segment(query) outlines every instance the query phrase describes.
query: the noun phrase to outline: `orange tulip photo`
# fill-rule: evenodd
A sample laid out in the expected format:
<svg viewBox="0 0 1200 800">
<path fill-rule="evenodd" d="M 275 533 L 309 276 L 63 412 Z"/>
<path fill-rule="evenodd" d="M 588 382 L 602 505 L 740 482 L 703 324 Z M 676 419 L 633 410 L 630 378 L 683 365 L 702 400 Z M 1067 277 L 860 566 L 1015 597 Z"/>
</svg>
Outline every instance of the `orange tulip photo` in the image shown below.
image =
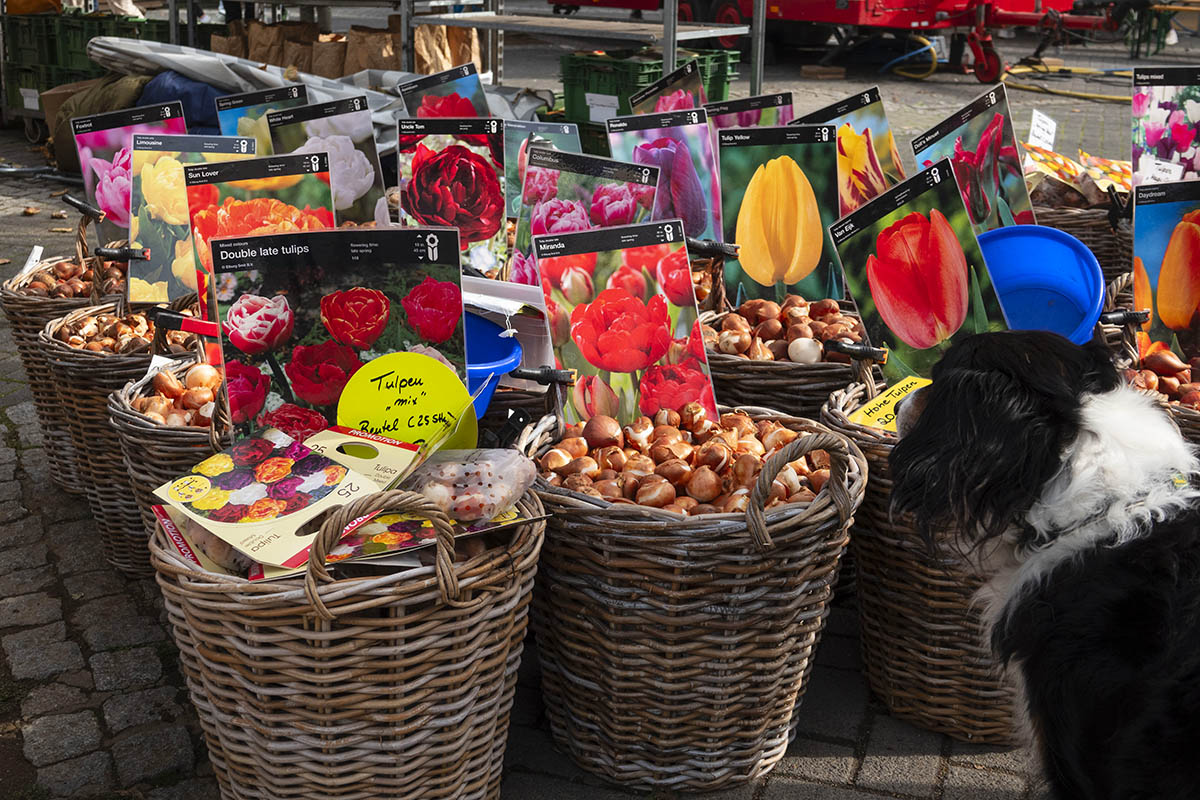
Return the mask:
<svg viewBox="0 0 1200 800">
<path fill-rule="evenodd" d="M 1151 310 L 1151 320 L 1142 327 L 1139 337 L 1141 351 L 1170 349 L 1185 360 L 1200 354 L 1200 213 L 1200 182 L 1189 181 L 1176 183 L 1143 185 L 1135 188 L 1134 247 L 1134 298 L 1136 308 Z"/>
</svg>

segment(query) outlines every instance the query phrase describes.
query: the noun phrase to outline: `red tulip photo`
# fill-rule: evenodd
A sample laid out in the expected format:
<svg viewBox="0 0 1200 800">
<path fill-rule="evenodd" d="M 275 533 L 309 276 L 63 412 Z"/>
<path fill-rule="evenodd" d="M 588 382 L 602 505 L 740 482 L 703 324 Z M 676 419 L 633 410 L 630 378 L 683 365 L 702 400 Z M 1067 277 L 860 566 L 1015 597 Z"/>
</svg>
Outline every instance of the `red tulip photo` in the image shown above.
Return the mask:
<svg viewBox="0 0 1200 800">
<path fill-rule="evenodd" d="M 444 96 L 430 95 L 424 95 L 415 115 L 417 118 L 448 117 L 453 118 L 476 117 L 480 116 L 469 98 L 463 97 L 456 92 Z"/>
<path fill-rule="evenodd" d="M 461 248 L 465 250 L 471 243 L 485 241 L 496 235 L 504 221 L 504 207 L 499 177 L 495 167 L 488 159 L 461 145 L 452 145 L 440 151 L 435 151 L 419 143 L 411 164 L 411 178 L 403 189 L 401 202 L 403 209 L 421 225 L 457 227 L 460 231 Z"/>
<path fill-rule="evenodd" d="M 328 406 L 336 403 L 349 379 L 363 364 L 351 348 L 333 341 L 327 341 L 317 345 L 304 345 L 293 348 L 291 361 L 284 368 L 296 396 L 314 406 Z"/>
<path fill-rule="evenodd" d="M 627 264 L 623 264 L 610 275 L 607 281 L 606 288 L 611 289 L 620 289 L 637 298 L 645 298 L 647 287 L 646 280 L 641 270 Z"/>
<path fill-rule="evenodd" d="M 666 244 L 659 244 L 627 249 L 622 252 L 622 263 L 636 270 L 645 270 L 649 273 L 653 273 L 659 261 L 670 252 L 670 246 Z"/>
<path fill-rule="evenodd" d="M 659 361 L 667 351 L 672 339 L 669 328 L 670 319 L 666 302 L 661 295 L 653 295 L 647 304 L 623 289 L 606 289 L 599 293 L 593 302 L 577 306 L 571 314 L 571 337 L 585 359 L 595 367 L 614 372 L 632 372 L 643 370 Z"/>
<path fill-rule="evenodd" d="M 263 408 L 270 385 L 270 379 L 258 369 L 236 360 L 228 360 L 225 365 L 225 382 L 229 397 L 231 418 L 234 424 L 240 424 L 254 419 Z"/>
<path fill-rule="evenodd" d="M 695 302 L 695 298 L 687 249 L 682 247 L 661 259 L 656 266 L 656 277 L 659 286 L 673 305 L 681 307 L 689 306 Z"/>
<path fill-rule="evenodd" d="M 263 415 L 258 421 L 258 425 L 275 428 L 287 434 L 297 441 L 302 442 L 312 435 L 328 428 L 330 424 L 326 418 L 317 411 L 289 403 L 285 403 L 278 408 Z"/>
<path fill-rule="evenodd" d="M 382 291 L 360 287 L 354 287 L 344 291 L 336 291 L 321 297 L 320 310 L 321 321 L 334 340 L 361 350 L 369 349 L 379 338 L 386 328 L 390 313 L 390 301 Z"/>
<path fill-rule="evenodd" d="M 586 253 L 588 254 L 542 258 L 538 260 L 537 265 L 541 275 L 544 287 L 560 288 L 562 284 L 562 275 L 569 268 L 576 268 L 584 270 L 590 275 L 594 273 L 597 261 L 597 253 Z"/>
<path fill-rule="evenodd" d="M 699 402 L 713 419 L 717 416 L 717 412 L 711 380 L 703 370 L 702 363 L 691 358 L 680 364 L 651 366 L 643 375 L 639 387 L 639 409 L 641 413 L 652 417 L 659 409 L 679 410 L 690 402 Z"/>
<path fill-rule="evenodd" d="M 408 325 L 425 340 L 435 344 L 443 343 L 452 336 L 462 318 L 462 297 L 460 287 L 452 282 L 435 280 L 428 276 L 400 301 L 408 318 Z"/>
</svg>

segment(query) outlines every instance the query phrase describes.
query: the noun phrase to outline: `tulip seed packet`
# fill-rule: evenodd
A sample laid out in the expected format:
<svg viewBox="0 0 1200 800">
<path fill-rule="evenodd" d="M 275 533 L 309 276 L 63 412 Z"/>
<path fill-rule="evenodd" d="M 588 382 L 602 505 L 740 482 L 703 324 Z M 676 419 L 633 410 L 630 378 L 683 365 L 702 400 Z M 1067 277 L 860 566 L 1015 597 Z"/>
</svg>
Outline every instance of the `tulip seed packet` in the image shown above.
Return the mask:
<svg viewBox="0 0 1200 800">
<path fill-rule="evenodd" d="M 134 134 L 132 141 L 132 164 L 130 246 L 145 249 L 148 259 L 131 261 L 129 265 L 128 295 L 131 302 L 142 303 L 167 302 L 198 291 L 189 215 L 188 196 L 183 173 L 184 165 L 253 158 L 256 151 L 256 139 L 243 137 Z"/>
<path fill-rule="evenodd" d="M 593 276 L 594 291 L 579 294 L 551 291 L 549 314 L 555 355 L 564 368 L 577 370 L 577 380 L 563 411 L 568 422 L 579 422 L 599 414 L 613 416 L 626 425 L 641 415 L 652 416 L 662 408 L 678 411 L 690 402 L 699 402 L 711 416 L 716 412 L 712 382 L 701 338 L 682 221 L 672 220 L 604 229 L 534 236 L 534 252 L 540 266 L 548 258 L 579 264 Z"/>
<path fill-rule="evenodd" d="M 682 219 L 687 238 L 722 241 L 721 196 L 714 141 L 704 108 L 608 119 L 606 123 L 611 154 L 616 160 L 660 167 L 660 183 L 652 213 L 652 220 Z"/>
<path fill-rule="evenodd" d="M 795 119 L 790 124 L 834 124 L 838 129 L 837 140 L 840 216 L 848 214 L 904 179 L 905 174 L 878 87 L 873 88 Z"/>
<path fill-rule="evenodd" d="M 745 128 L 759 126 L 767 127 L 787 125 L 793 119 L 793 102 L 791 92 L 782 92 L 777 94 L 756 96 L 742 99 L 706 103 L 704 107 L 713 126 L 718 129 L 727 128 Z"/>
<path fill-rule="evenodd" d="M 571 153 L 581 153 L 581 148 L 578 127 L 575 123 L 558 123 L 518 120 L 506 120 L 504 124 L 504 148 L 506 215 L 510 219 L 516 219 L 520 212 L 522 192 L 528 148 L 532 146 L 544 146 Z"/>
<path fill-rule="evenodd" d="M 329 160 L 333 204 L 341 224 L 387 226 L 391 221 L 385 194 L 385 186 L 374 137 L 374 128 L 365 97 L 356 97 L 270 112 L 266 115 L 274 152 L 298 154 L 327 153 Z"/>
<path fill-rule="evenodd" d="M 218 122 L 222 136 L 247 136 L 256 139 L 258 156 L 273 155 L 272 144 L 267 113 L 308 104 L 307 87 L 302 84 L 295 84 L 263 90 L 219 97 L 215 99 Z"/>
<path fill-rule="evenodd" d="M 1200 179 L 1200 151 L 1197 147 L 1197 135 L 1200 131 L 1200 66 L 1174 66 L 1169 67 L 1137 68 L 1133 70 L 1132 105 L 1132 149 L 1133 185 Z"/>
<path fill-rule="evenodd" d="M 132 136 L 137 133 L 164 134 L 186 134 L 187 130 L 181 102 L 167 103 L 122 110 L 71 119 L 71 127 L 83 176 L 86 197 L 89 203 L 104 213 L 105 217 L 97 227 L 99 239 L 103 243 L 128 240 L 131 221 L 130 204 L 132 157 Z"/>
<path fill-rule="evenodd" d="M 1158 350 L 1170 349 L 1185 360 L 1200 354 L 1200 324 L 1195 315 L 1194 270 L 1200 248 L 1200 181 L 1179 181 L 1172 183 L 1145 183 L 1134 188 L 1134 309 L 1151 309 L 1151 318 L 1137 333 L 1139 351 L 1143 356 Z"/>
<path fill-rule="evenodd" d="M 315 419 L 315 429 L 333 426 L 343 391 L 357 371 L 375 359 L 393 353 L 417 353 L 444 364 L 462 382 L 467 361 L 457 235 L 453 229 L 401 228 L 394 226 L 228 238 L 212 243 L 214 270 L 223 290 L 216 295 L 231 418 L 243 436 L 265 409 L 290 408 Z"/>
<path fill-rule="evenodd" d="M 184 166 L 184 173 L 202 313 L 205 319 L 213 319 L 208 278 L 212 273 L 211 241 L 216 238 L 287 232 L 322 230 L 335 227 L 328 155 L 323 153 L 281 155 L 237 161 Z M 233 289 L 217 280 L 215 291 L 227 294 Z"/>
<path fill-rule="evenodd" d="M 490 277 L 497 277 L 503 268 L 508 249 L 504 193 L 504 123 L 498 119 L 480 118 L 398 119 L 398 151 L 401 221 L 404 225 L 457 227 L 459 231 L 462 265 Z"/>
<path fill-rule="evenodd" d="M 912 375 L 929 378 L 933 366 L 952 343 L 970 334 L 1003 330 L 1008 327 L 976 239 L 949 159 L 944 159 L 884 193 L 831 226 L 831 236 L 841 262 L 847 291 L 856 299 L 871 344 L 889 350 L 883 372 L 890 386 Z"/>
<path fill-rule="evenodd" d="M 843 294 L 836 253 L 828 236 L 828 226 L 837 220 L 838 194 L 835 126 L 831 125 L 735 128 L 718 131 L 724 241 L 738 245 L 738 258 L 724 261 L 726 296 L 735 307 L 749 299 L 768 299 L 782 302 L 788 293 L 814 298 L 840 298 Z"/>
<path fill-rule="evenodd" d="M 441 118 L 490 117 L 490 111 L 480 78 L 474 64 L 470 63 L 438 73 L 399 84 L 397 89 L 411 118 Z"/>
<path fill-rule="evenodd" d="M 1024 176 L 1011 119 L 1004 84 L 999 84 L 915 139 L 912 144 L 917 163 L 922 169 L 944 159 L 949 159 L 963 194 L 963 199 L 976 234 L 1016 224 L 1035 224 L 1034 214 Z"/>
<path fill-rule="evenodd" d="M 540 283 L 545 291 L 578 294 L 591 291 L 591 270 L 568 269 L 574 262 L 549 258 L 544 260 L 540 274 L 534 262 L 532 236 L 604 228 L 650 221 L 661 173 L 659 167 L 628 163 L 591 155 L 568 153 L 535 146 L 528 151 L 528 164 L 523 188 L 521 213 L 517 220 L 513 251 L 506 273 L 507 281 L 536 286 Z"/>
<path fill-rule="evenodd" d="M 630 96 L 630 105 L 633 114 L 657 113 L 702 107 L 707 101 L 703 86 L 701 73 L 698 59 L 693 59 L 657 81 Z"/>
</svg>

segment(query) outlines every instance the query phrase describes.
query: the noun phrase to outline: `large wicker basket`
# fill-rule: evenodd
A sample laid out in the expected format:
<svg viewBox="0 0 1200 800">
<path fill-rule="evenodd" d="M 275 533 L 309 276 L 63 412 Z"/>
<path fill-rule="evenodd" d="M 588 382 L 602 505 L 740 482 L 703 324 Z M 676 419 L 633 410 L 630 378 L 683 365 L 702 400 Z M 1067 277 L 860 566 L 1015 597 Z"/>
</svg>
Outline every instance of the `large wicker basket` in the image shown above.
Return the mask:
<svg viewBox="0 0 1200 800">
<path fill-rule="evenodd" d="M 584 768 L 614 782 L 645 788 L 710 790 L 743 783 L 767 772 L 781 759 L 803 708 L 795 709 L 805 691 L 853 515 L 864 490 L 867 465 L 852 442 L 816 423 L 759 409 L 745 409 L 756 418 L 768 416 L 803 434 L 766 462 L 745 514 L 718 514 L 687 518 L 640 506 L 616 505 L 540 482 L 535 486 L 550 515 L 535 604 L 535 622 L 547 710 L 556 742 Z M 817 448 L 829 451 L 832 463 L 831 479 L 812 502 L 761 510 L 773 478 L 787 462 Z"/>
<path fill-rule="evenodd" d="M 1132 226 L 1128 220 L 1121 220 L 1115 229 L 1111 224 L 1108 208 L 1085 209 L 1037 207 L 1034 211 L 1038 224 L 1059 229 L 1074 236 L 1084 243 L 1096 256 L 1101 266 L 1106 282 L 1111 282 L 1122 274 L 1130 271 L 1132 267 L 1133 249 Z"/>
<path fill-rule="evenodd" d="M 1013 690 L 1005 683 L 987 645 L 978 610 L 972 606 L 972 597 L 983 581 L 946 541 L 935 555 L 924 544 L 906 515 L 893 514 L 890 508 L 891 477 L 887 458 L 896 440 L 894 433 L 853 423 L 847 418 L 866 398 L 866 386 L 859 384 L 833 394 L 821 415 L 824 423 L 852 439 L 866 456 L 871 471 L 864 500 L 852 532 L 851 547 L 857 566 L 857 590 L 864 666 L 869 685 L 895 715 L 960 740 L 991 743 L 1011 743 Z"/>
<path fill-rule="evenodd" d="M 200 718 L 213 766 L 225 798 L 268 800 L 456 800 L 497 799 L 509 720 L 544 523 L 528 523 L 504 532 L 507 542 L 469 560 L 455 563 L 452 533 L 445 516 L 420 495 L 397 491 L 364 497 L 328 516 L 317 539 L 306 578 L 261 584 L 204 572 L 180 557 L 160 527 L 151 540 L 151 553 L 190 693 Z M 333 580 L 319 565 L 349 520 L 373 510 L 417 513 L 433 521 L 437 535 L 436 564 L 367 578 Z M 526 493 L 517 508 L 530 518 L 543 514 L 538 498 Z"/>
</svg>

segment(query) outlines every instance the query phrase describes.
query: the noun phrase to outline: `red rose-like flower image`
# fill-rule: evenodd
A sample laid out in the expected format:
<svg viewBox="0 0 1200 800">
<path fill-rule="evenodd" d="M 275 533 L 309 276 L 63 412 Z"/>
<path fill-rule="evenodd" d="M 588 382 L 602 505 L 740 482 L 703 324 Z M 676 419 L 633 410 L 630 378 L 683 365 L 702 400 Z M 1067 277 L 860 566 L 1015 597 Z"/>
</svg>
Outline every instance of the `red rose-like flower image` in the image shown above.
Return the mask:
<svg viewBox="0 0 1200 800">
<path fill-rule="evenodd" d="M 440 151 L 435 151 L 420 143 L 413 158 L 411 177 L 402 192 L 402 208 L 422 225 L 459 227 L 462 250 L 471 243 L 488 240 L 498 232 L 504 220 L 504 207 L 500 182 L 495 168 L 488 159 L 461 145 L 452 145 Z"/>
<path fill-rule="evenodd" d="M 688 255 L 686 248 L 681 248 L 661 259 L 656 266 L 656 278 L 659 286 L 673 305 L 681 307 L 695 304 L 695 298 Z"/>
<path fill-rule="evenodd" d="M 400 301 L 408 317 L 408 325 L 425 340 L 437 344 L 444 342 L 452 336 L 462 318 L 462 297 L 460 287 L 451 282 L 441 282 L 428 276 Z"/>
<path fill-rule="evenodd" d="M 577 306 L 571 314 L 571 337 L 587 361 L 598 368 L 616 372 L 632 372 L 645 369 L 662 358 L 671 343 L 670 322 L 666 301 L 659 295 L 654 295 L 647 304 L 623 289 L 606 289 L 598 294 L 593 302 Z"/>
<path fill-rule="evenodd" d="M 335 291 L 322 297 L 320 301 L 320 312 L 321 320 L 326 329 L 335 340 L 362 350 L 369 349 L 379 338 L 386 328 L 390 313 L 390 301 L 382 291 L 360 287 L 355 287 L 342 291 Z"/>
<path fill-rule="evenodd" d="M 430 95 L 424 95 L 415 115 L 417 118 L 450 117 L 455 118 L 479 116 L 471 100 L 455 92 L 444 96 Z"/>
<path fill-rule="evenodd" d="M 223 331 L 235 348 L 248 355 L 257 355 L 277 348 L 291 338 L 294 327 L 294 315 L 284 294 L 268 298 L 249 294 L 244 294 L 237 298 L 227 312 L 223 325 Z"/>
<path fill-rule="evenodd" d="M 656 412 L 663 408 L 678 411 L 689 402 L 698 401 L 713 419 L 716 415 L 716 407 L 712 384 L 709 378 L 703 371 L 700 363 L 692 358 L 682 363 L 674 365 L 655 365 L 646 370 L 639 384 L 639 408 L 642 414 L 653 417 Z"/>
<path fill-rule="evenodd" d="M 318 345 L 294 347 L 291 360 L 284 368 L 296 396 L 312 405 L 327 406 L 336 402 L 349 379 L 363 364 L 352 348 L 329 340 Z"/>
<path fill-rule="evenodd" d="M 701 363 L 707 364 L 703 336 L 701 332 L 700 321 L 696 320 L 693 324 L 687 342 L 687 353 Z"/>
<path fill-rule="evenodd" d="M 953 229 L 939 210 L 933 208 L 928 219 L 916 210 L 879 232 L 876 242 L 876 254 L 868 255 L 866 269 L 871 296 L 884 323 L 904 343 L 916 349 L 927 349 L 951 337 L 962 325 L 967 315 L 969 275 L 965 255 Z"/>
<path fill-rule="evenodd" d="M 231 459 L 236 466 L 243 467 L 256 465 L 276 449 L 274 444 L 264 439 L 258 438 L 250 438 L 235 444 L 231 451 Z"/>
<path fill-rule="evenodd" d="M 670 253 L 670 246 L 665 244 L 650 245 L 624 250 L 622 254 L 622 263 L 634 269 L 639 270 L 645 269 L 649 273 L 653 274 L 659 261 Z"/>
<path fill-rule="evenodd" d="M 552 169 L 533 167 L 528 170 L 522 184 L 522 202 L 526 205 L 532 206 L 550 200 L 556 196 L 558 189 L 557 185 L 560 172 Z"/>
<path fill-rule="evenodd" d="M 235 360 L 229 360 L 225 366 L 225 383 L 229 396 L 231 417 L 234 425 L 253 420 L 263 408 L 270 385 L 270 379 L 258 369 Z"/>
<path fill-rule="evenodd" d="M 592 226 L 589 221 L 587 209 L 579 202 L 557 198 L 553 198 L 534 207 L 531 214 L 531 235 L 560 234 L 589 230 Z"/>
<path fill-rule="evenodd" d="M 655 186 L 631 183 L 625 184 L 637 202 L 641 207 L 648 211 L 653 209 L 656 190 Z"/>
<path fill-rule="evenodd" d="M 278 408 L 263 415 L 259 420 L 259 425 L 275 428 L 287 434 L 297 441 L 302 442 L 314 434 L 328 428 L 330 424 L 324 416 L 315 410 L 307 409 L 291 403 L 285 403 Z"/>
<path fill-rule="evenodd" d="M 287 233 L 334 228 L 333 213 L 324 207 L 299 209 L 274 198 L 259 198 L 243 201 L 227 196 L 220 206 L 208 206 L 199 209 L 191 205 L 191 222 L 196 252 L 205 271 L 211 273 L 212 267 L 210 240 L 217 237 L 240 236 L 274 233 Z"/>
<path fill-rule="evenodd" d="M 637 298 L 644 298 L 646 294 L 646 280 L 641 270 L 634 268 L 627 264 L 623 264 L 609 276 L 606 285 L 606 289 L 620 289 Z"/>
<path fill-rule="evenodd" d="M 637 201 L 626 184 L 604 184 L 597 187 L 593 193 L 590 205 L 590 219 L 593 224 L 603 227 L 610 227 L 628 224 L 634 220 L 638 209 Z"/>
<path fill-rule="evenodd" d="M 215 522 L 223 522 L 232 523 L 237 522 L 248 513 L 249 505 L 228 504 L 208 512 L 207 518 Z"/>
<path fill-rule="evenodd" d="M 586 271 L 589 275 L 594 274 L 597 261 L 597 253 L 587 253 L 578 255 L 550 257 L 538 259 L 538 266 L 544 287 L 560 288 L 563 273 L 569 268 L 574 267 Z"/>
</svg>

